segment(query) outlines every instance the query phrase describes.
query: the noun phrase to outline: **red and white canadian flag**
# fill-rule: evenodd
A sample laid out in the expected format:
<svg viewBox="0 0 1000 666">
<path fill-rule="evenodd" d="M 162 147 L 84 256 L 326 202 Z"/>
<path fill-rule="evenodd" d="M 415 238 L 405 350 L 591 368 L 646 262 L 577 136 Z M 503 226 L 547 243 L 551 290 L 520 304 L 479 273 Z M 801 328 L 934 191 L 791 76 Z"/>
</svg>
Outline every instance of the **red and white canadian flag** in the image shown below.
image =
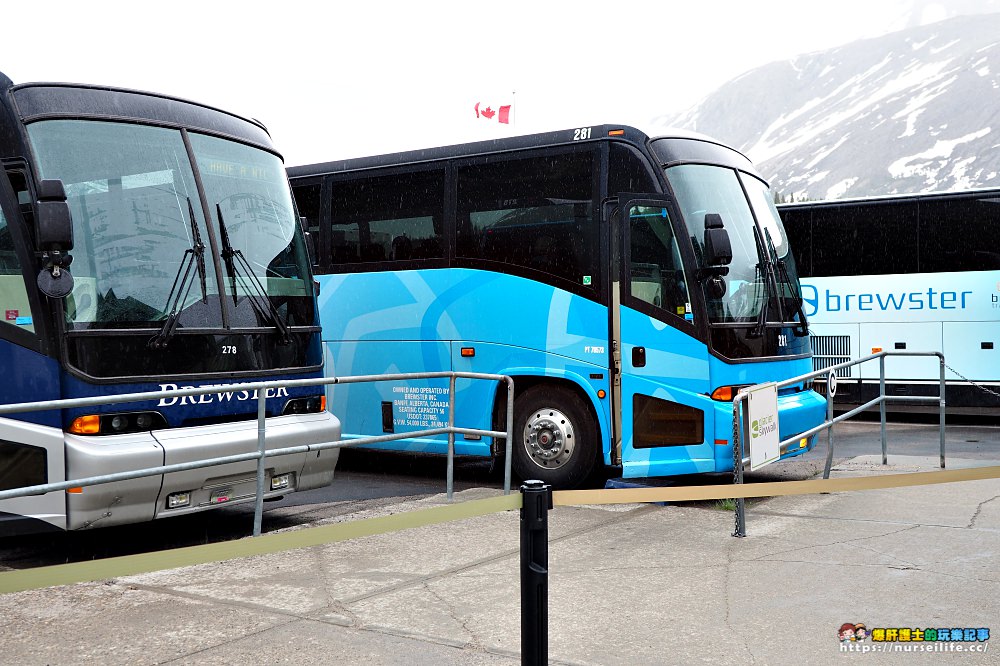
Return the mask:
<svg viewBox="0 0 1000 666">
<path fill-rule="evenodd" d="M 494 106 L 477 102 L 475 105 L 475 112 L 477 118 L 504 124 L 514 125 L 514 115 L 513 104 Z"/>
</svg>

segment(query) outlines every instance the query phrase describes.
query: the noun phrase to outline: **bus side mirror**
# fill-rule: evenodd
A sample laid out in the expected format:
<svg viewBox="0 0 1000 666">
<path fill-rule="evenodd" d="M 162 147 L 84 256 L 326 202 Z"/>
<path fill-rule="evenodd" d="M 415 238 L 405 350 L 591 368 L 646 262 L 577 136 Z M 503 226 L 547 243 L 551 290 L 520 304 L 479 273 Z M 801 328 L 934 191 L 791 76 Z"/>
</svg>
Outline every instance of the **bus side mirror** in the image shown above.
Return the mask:
<svg viewBox="0 0 1000 666">
<path fill-rule="evenodd" d="M 704 248 L 706 265 L 714 268 L 727 266 L 731 262 L 733 257 L 731 244 L 728 232 L 724 227 L 721 215 L 714 213 L 707 213 L 704 219 Z M 728 269 L 716 273 L 722 275 L 728 274 Z"/>
<path fill-rule="evenodd" d="M 41 180 L 38 189 L 36 236 L 38 249 L 43 252 L 67 252 L 73 248 L 73 230 L 72 219 L 63 184 L 61 180 Z"/>
<path fill-rule="evenodd" d="M 37 189 L 36 243 L 44 264 L 37 278 L 38 287 L 43 294 L 52 298 L 63 298 L 71 292 L 73 287 L 73 277 L 67 270 L 72 260 L 68 252 L 74 245 L 72 218 L 62 180 L 40 180 Z"/>
</svg>

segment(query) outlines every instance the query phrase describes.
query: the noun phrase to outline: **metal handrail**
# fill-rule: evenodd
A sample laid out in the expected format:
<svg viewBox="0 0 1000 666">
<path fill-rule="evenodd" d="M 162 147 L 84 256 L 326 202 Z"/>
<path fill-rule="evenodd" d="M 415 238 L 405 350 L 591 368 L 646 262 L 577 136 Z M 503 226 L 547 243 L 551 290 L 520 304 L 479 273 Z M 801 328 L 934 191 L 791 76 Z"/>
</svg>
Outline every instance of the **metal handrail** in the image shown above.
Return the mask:
<svg viewBox="0 0 1000 666">
<path fill-rule="evenodd" d="M 823 376 L 827 377 L 827 416 L 823 423 L 779 442 L 779 448 L 798 440 L 826 430 L 828 449 L 823 478 L 828 479 L 831 473 L 834 445 L 833 425 L 850 418 L 876 405 L 880 406 L 882 464 L 887 465 L 886 406 L 887 401 L 902 402 L 925 402 L 938 399 L 939 414 L 940 468 L 946 467 L 945 431 L 946 386 L 945 375 L 945 358 L 943 352 L 893 351 L 881 351 L 859 359 L 842 362 L 828 367 L 775 383 L 777 388 L 798 384 Z M 886 396 L 885 360 L 886 356 L 938 356 L 940 367 L 939 396 Z M 838 416 L 833 415 L 833 393 L 829 388 L 836 383 L 836 370 L 868 362 L 879 359 L 880 373 L 880 393 L 878 397 Z M 749 456 L 744 456 L 744 428 L 740 426 L 740 419 L 751 387 L 739 390 L 733 401 L 734 467 L 734 483 L 743 484 L 743 467 L 750 462 Z M 736 499 L 736 525 L 733 536 L 745 537 L 745 503 L 742 497 Z"/>
<path fill-rule="evenodd" d="M 258 460 L 253 535 L 258 537 L 261 532 L 266 458 L 287 455 L 444 434 L 448 434 L 447 499 L 453 500 L 455 434 L 468 434 L 505 439 L 504 494 L 510 494 L 513 423 L 514 382 L 510 376 L 480 373 L 439 371 L 441 372 L 405 373 L 252 382 L 224 385 L 227 391 L 257 391 L 258 451 L 187 462 L 0 491 L 0 500 L 44 494 L 70 488 L 83 487 L 251 460 Z M 449 419 L 447 427 L 295 446 L 267 451 L 265 447 L 266 431 L 266 390 L 270 388 L 287 388 L 435 378 L 449 378 Z M 456 378 L 492 380 L 505 383 L 507 387 L 506 432 L 454 426 L 455 396 L 455 382 Z M 15 413 L 144 401 L 165 398 L 218 393 L 220 386 L 202 386 L 106 396 L 52 400 L 0 405 L 0 415 Z"/>
</svg>

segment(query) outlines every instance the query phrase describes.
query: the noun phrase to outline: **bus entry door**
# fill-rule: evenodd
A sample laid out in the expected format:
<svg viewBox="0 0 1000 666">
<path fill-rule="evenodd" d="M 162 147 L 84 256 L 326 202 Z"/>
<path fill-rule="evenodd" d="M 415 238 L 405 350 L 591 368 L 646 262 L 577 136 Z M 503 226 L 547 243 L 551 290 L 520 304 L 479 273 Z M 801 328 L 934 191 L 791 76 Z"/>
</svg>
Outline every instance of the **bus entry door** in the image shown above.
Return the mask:
<svg viewBox="0 0 1000 666">
<path fill-rule="evenodd" d="M 714 454 L 714 403 L 708 396 L 710 383 L 707 345 L 699 339 L 691 297 L 696 284 L 687 267 L 693 266 L 693 256 L 681 221 L 671 200 L 660 197 L 648 198 L 644 195 L 623 195 L 618 219 L 622 221 L 620 233 L 614 235 L 621 245 L 617 252 L 620 301 L 614 322 L 616 341 L 621 352 L 620 417 L 622 432 L 622 464 L 624 477 L 657 476 L 715 471 Z"/>
</svg>

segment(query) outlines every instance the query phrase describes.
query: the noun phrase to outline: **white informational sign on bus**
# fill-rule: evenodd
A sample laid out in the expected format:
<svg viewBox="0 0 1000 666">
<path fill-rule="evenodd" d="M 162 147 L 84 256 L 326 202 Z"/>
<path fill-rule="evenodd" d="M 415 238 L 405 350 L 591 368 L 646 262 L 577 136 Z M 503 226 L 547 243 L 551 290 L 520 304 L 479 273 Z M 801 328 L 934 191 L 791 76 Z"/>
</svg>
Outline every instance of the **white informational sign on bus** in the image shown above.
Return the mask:
<svg viewBox="0 0 1000 666">
<path fill-rule="evenodd" d="M 780 456 L 780 443 L 778 423 L 777 392 L 777 384 L 772 382 L 751 387 L 748 393 L 748 405 L 750 469 L 754 471 L 778 460 Z"/>
</svg>

